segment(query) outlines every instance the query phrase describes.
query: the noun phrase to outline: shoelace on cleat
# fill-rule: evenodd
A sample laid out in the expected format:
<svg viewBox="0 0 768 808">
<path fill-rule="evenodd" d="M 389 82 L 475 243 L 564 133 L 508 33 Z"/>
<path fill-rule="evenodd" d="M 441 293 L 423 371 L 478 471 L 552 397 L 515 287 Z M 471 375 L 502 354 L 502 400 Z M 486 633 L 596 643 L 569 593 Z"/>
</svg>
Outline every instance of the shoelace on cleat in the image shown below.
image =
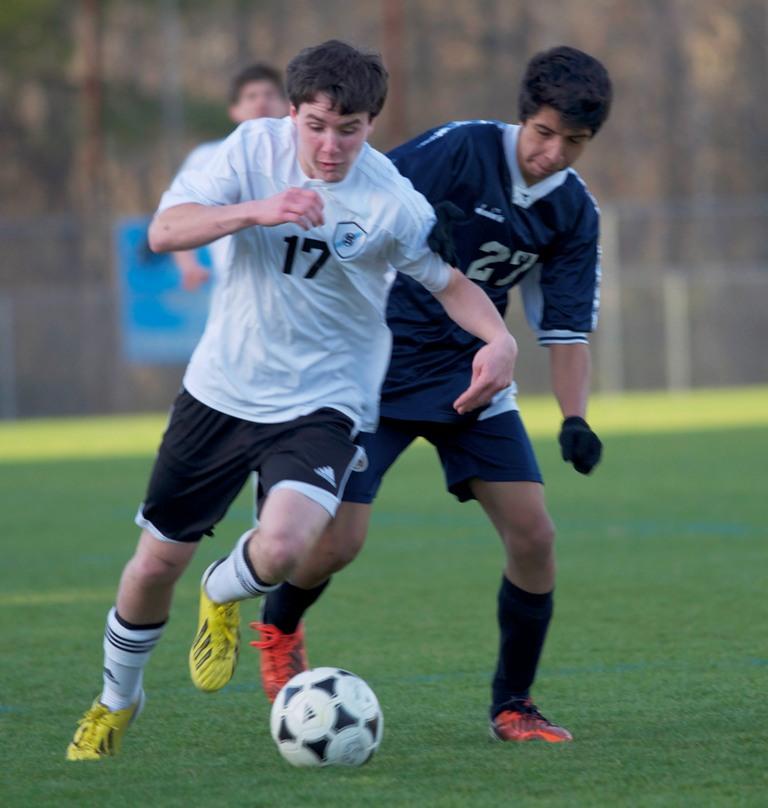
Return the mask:
<svg viewBox="0 0 768 808">
<path fill-rule="evenodd" d="M 76 746 L 80 748 L 89 748 L 98 749 L 103 739 L 104 730 L 112 729 L 107 720 L 110 714 L 107 708 L 101 705 L 91 708 L 78 722 L 78 729 L 75 741 Z"/>
<path fill-rule="evenodd" d="M 236 603 L 215 606 L 215 617 L 217 624 L 216 629 L 220 630 L 230 644 L 235 645 L 237 642 L 237 633 L 231 628 L 230 624 L 232 622 L 232 611 L 239 605 Z"/>
<path fill-rule="evenodd" d="M 503 711 L 521 714 L 528 718 L 541 721 L 548 724 L 552 724 L 543 715 L 530 699 L 520 699 L 512 704 L 508 709 Z"/>
<path fill-rule="evenodd" d="M 261 650 L 268 650 L 272 652 L 271 659 L 274 663 L 275 674 L 283 678 L 290 678 L 294 672 L 292 655 L 296 648 L 297 642 L 294 634 L 286 634 L 273 626 L 257 622 L 251 622 L 249 627 L 260 632 L 263 638 L 262 640 L 251 641 L 250 645 Z"/>
<path fill-rule="evenodd" d="M 496 734 L 505 732 L 516 733 L 522 733 L 520 740 L 533 737 L 539 737 L 551 742 L 573 739 L 568 731 L 550 722 L 529 699 L 520 699 L 511 703 L 509 707 L 497 715 L 493 722 Z"/>
<path fill-rule="evenodd" d="M 273 626 L 258 622 L 251 622 L 249 625 L 250 628 L 261 633 L 263 640 L 258 640 L 250 641 L 250 645 L 256 648 L 263 649 L 269 649 L 279 644 L 282 636 L 288 636 Z"/>
</svg>

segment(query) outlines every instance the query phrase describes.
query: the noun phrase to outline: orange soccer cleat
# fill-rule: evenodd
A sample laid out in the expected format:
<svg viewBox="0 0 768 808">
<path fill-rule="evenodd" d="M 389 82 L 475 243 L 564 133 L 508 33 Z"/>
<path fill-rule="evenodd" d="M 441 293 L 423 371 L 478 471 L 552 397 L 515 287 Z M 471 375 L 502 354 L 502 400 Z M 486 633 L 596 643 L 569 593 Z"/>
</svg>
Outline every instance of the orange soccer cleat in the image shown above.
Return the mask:
<svg viewBox="0 0 768 808">
<path fill-rule="evenodd" d="M 308 663 L 304 640 L 304 626 L 300 624 L 294 633 L 284 633 L 274 625 L 257 622 L 252 622 L 249 627 L 262 633 L 263 640 L 259 641 L 251 641 L 250 645 L 261 650 L 261 675 L 263 689 L 270 702 L 274 701 L 282 687 L 297 674 L 308 669 Z"/>
<path fill-rule="evenodd" d="M 501 741 L 524 741 L 539 739 L 552 743 L 571 741 L 573 737 L 568 730 L 552 723 L 542 715 L 530 699 L 526 698 L 514 702 L 510 708 L 502 711 L 492 719 L 490 729 L 492 737 Z"/>
</svg>

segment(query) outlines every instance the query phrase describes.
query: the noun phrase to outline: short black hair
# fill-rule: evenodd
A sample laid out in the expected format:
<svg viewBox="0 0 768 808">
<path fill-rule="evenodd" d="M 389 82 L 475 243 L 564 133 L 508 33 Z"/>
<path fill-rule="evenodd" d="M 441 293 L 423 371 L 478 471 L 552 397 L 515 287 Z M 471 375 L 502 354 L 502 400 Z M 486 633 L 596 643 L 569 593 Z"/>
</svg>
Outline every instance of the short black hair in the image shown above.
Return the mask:
<svg viewBox="0 0 768 808">
<path fill-rule="evenodd" d="M 289 64 L 286 71 L 288 99 L 297 110 L 302 103 L 313 102 L 320 93 L 329 97 L 334 111 L 341 115 L 368 112 L 371 118 L 377 117 L 383 107 L 387 95 L 388 75 L 379 53 L 359 49 L 339 40 L 329 40 L 319 45 L 303 49 Z"/>
<path fill-rule="evenodd" d="M 252 82 L 263 81 L 272 83 L 279 92 L 282 97 L 285 97 L 285 89 L 281 72 L 277 68 L 265 63 L 256 63 L 246 67 L 233 77 L 230 83 L 229 98 L 230 104 L 237 104 L 239 100 L 241 92 L 244 86 Z"/>
<path fill-rule="evenodd" d="M 541 107 L 550 106 L 558 112 L 564 122 L 572 126 L 590 128 L 594 136 L 608 117 L 612 99 L 612 84 L 606 68 L 595 58 L 575 48 L 560 46 L 537 54 L 529 61 L 522 81 L 518 102 L 519 120 L 524 121 L 536 114 Z"/>
</svg>

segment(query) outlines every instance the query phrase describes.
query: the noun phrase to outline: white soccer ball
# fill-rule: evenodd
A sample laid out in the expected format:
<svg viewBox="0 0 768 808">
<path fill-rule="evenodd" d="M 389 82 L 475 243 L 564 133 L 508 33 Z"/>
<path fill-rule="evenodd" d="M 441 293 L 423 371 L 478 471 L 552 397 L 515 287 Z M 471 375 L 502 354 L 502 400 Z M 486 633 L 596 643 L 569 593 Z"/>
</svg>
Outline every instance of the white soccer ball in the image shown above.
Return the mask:
<svg viewBox="0 0 768 808">
<path fill-rule="evenodd" d="M 369 686 L 359 677 L 345 670 L 331 667 L 320 667 L 295 675 L 279 692 L 272 707 L 270 721 L 271 734 L 282 756 L 291 764 L 297 766 L 361 765 L 369 760 L 380 744 L 383 731 L 383 717 L 377 698 Z"/>
</svg>

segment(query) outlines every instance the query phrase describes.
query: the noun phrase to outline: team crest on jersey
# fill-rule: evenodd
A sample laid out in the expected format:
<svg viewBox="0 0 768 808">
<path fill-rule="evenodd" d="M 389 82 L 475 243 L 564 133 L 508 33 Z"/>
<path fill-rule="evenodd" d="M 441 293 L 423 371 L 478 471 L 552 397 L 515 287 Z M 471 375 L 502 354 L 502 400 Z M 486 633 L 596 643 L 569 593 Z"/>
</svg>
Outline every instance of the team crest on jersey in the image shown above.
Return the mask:
<svg viewBox="0 0 768 808">
<path fill-rule="evenodd" d="M 343 259 L 349 259 L 354 257 L 360 253 L 364 246 L 367 239 L 367 233 L 357 224 L 353 222 L 339 222 L 335 228 L 333 240 L 333 247 L 338 256 Z"/>
</svg>

